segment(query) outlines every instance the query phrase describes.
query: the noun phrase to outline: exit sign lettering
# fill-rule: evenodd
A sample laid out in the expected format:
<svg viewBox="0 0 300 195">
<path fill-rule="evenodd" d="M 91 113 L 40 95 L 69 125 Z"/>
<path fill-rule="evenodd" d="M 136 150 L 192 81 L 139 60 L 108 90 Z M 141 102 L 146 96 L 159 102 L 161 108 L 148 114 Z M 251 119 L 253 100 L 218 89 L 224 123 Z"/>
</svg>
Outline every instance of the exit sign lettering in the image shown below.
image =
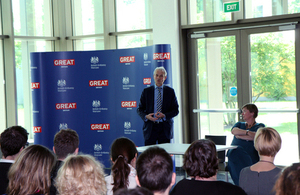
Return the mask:
<svg viewBox="0 0 300 195">
<path fill-rule="evenodd" d="M 240 6 L 239 2 L 232 2 L 230 3 L 224 3 L 224 11 L 225 13 L 232 12 L 238 12 L 240 10 Z"/>
</svg>

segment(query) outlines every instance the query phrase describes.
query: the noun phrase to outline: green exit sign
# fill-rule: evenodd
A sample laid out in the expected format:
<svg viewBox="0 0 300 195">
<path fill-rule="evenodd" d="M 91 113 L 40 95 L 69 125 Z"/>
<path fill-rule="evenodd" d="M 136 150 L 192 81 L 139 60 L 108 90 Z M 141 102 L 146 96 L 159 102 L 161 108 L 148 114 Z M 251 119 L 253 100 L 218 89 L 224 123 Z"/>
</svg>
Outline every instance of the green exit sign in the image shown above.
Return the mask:
<svg viewBox="0 0 300 195">
<path fill-rule="evenodd" d="M 224 11 L 225 13 L 232 12 L 236 12 L 240 10 L 240 6 L 239 2 L 231 2 L 229 3 L 224 3 Z"/>
</svg>

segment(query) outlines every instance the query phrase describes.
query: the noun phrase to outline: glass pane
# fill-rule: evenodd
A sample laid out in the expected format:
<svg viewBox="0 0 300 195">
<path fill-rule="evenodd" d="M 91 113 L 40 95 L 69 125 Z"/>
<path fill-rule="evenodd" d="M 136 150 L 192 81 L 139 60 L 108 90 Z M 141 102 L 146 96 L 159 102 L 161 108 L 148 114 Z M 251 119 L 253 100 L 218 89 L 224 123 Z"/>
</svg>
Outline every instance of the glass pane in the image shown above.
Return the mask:
<svg viewBox="0 0 300 195">
<path fill-rule="evenodd" d="M 30 77 L 31 79 L 30 72 L 30 52 L 36 52 L 53 51 L 53 45 L 52 41 L 27 41 L 15 40 L 15 51 L 16 73 L 17 93 L 18 115 L 18 124 L 26 128 L 29 132 L 29 139 L 33 139 L 33 132 L 31 131 L 32 127 L 31 106 L 31 82 Z"/>
<path fill-rule="evenodd" d="M 152 35 L 148 35 L 150 34 L 146 35 L 136 35 L 122 36 L 118 36 L 117 39 L 117 44 L 118 49 L 132 48 L 139 47 L 143 47 L 151 45 L 153 45 L 153 40 Z"/>
<path fill-rule="evenodd" d="M 152 28 L 151 16 L 152 14 L 152 0 L 116 0 L 116 21 L 117 31 L 127 31 L 144 29 L 148 29 Z"/>
<path fill-rule="evenodd" d="M 231 13 L 224 13 L 223 8 L 223 0 L 189 0 L 188 3 L 188 23 L 191 24 L 211 23 L 212 22 L 231 21 Z"/>
<path fill-rule="evenodd" d="M 72 10 L 73 16 L 72 14 L 73 24 L 73 34 L 74 36 L 79 35 L 100 34 L 104 32 L 103 27 L 103 5 L 102 0 L 72 0 Z"/>
<path fill-rule="evenodd" d="M 6 115 L 5 92 L 5 86 L 3 81 L 5 80 L 4 73 L 3 49 L 3 42 L 0 38 L 0 134 L 5 128 L 6 130 Z"/>
<path fill-rule="evenodd" d="M 83 40 L 75 40 L 73 41 L 74 45 L 74 49 L 75 51 L 79 51 L 83 50 L 81 51 L 96 50 L 104 50 L 104 39 L 87 39 Z"/>
<path fill-rule="evenodd" d="M 52 36 L 52 20 L 51 13 L 50 0 L 28 0 L 24 1 L 20 0 L 12 0 L 14 29 L 14 34 L 24 36 Z"/>
<path fill-rule="evenodd" d="M 245 5 L 244 7 L 245 7 L 246 18 L 252 18 L 265 17 L 278 15 L 287 14 L 300 13 L 300 1 L 298 0 L 250 0 L 246 0 L 248 1 L 244 1 Z"/>
<path fill-rule="evenodd" d="M 198 96 L 200 104 L 200 109 L 237 109 L 237 95 L 236 64 L 236 57 L 235 36 L 227 36 L 223 37 L 202 39 L 198 39 L 198 76 L 199 84 Z M 230 131 L 231 127 L 237 122 L 237 113 L 202 113 L 200 114 L 201 136 L 203 137 L 208 134 L 228 134 L 228 143 L 230 143 L 232 138 Z"/>
<path fill-rule="evenodd" d="M 254 35 L 250 35 L 251 47 L 251 69 L 252 91 L 252 101 L 257 105 L 259 109 L 297 109 L 296 103 L 295 52 L 295 31 L 283 31 L 281 32 L 256 34 Z M 257 122 L 261 122 L 268 126 L 275 128 L 281 135 L 283 142 L 281 150 L 275 160 L 275 164 L 288 165 L 294 162 L 298 161 L 298 146 L 297 123 L 297 118 L 296 113 L 264 113 L 260 112 L 261 120 Z"/>
</svg>

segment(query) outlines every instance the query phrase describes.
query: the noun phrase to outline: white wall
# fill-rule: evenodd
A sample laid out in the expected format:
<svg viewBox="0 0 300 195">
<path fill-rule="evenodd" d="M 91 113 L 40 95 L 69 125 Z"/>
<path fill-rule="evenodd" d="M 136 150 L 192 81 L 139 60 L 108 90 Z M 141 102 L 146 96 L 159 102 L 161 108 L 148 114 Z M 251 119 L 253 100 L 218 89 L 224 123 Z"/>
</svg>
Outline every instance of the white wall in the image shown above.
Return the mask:
<svg viewBox="0 0 300 195">
<path fill-rule="evenodd" d="M 179 34 L 180 30 L 178 7 L 178 1 L 174 0 L 152 0 L 153 15 L 152 20 L 153 18 L 153 44 L 171 44 L 172 75 L 172 79 L 173 87 L 175 91 L 179 105 L 179 115 L 174 118 L 174 142 L 178 143 L 182 143 L 182 109 L 181 105 L 180 72 L 180 38 Z"/>
</svg>

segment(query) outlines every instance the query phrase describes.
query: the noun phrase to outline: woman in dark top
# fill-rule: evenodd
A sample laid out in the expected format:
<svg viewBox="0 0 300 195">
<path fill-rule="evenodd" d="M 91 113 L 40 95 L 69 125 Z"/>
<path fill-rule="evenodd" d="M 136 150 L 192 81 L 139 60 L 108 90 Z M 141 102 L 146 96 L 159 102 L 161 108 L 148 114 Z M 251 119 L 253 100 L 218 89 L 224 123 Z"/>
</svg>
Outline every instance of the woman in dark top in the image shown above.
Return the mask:
<svg viewBox="0 0 300 195">
<path fill-rule="evenodd" d="M 233 126 L 231 131 L 234 136 L 233 140 L 231 145 L 239 146 L 235 149 L 230 149 L 227 154 L 228 158 L 228 168 L 232 179 L 235 184 L 239 186 L 239 179 L 240 171 L 244 168 L 253 165 L 259 161 L 259 157 L 257 151 L 255 150 L 253 141 L 257 130 L 261 127 L 265 127 L 265 125 L 261 123 L 257 123 L 255 120 L 258 114 L 258 109 L 255 104 L 249 104 L 242 106 L 242 115 L 245 122 L 238 122 Z"/>
<path fill-rule="evenodd" d="M 260 161 L 250 167 L 243 168 L 240 174 L 239 184 L 241 188 L 245 190 L 248 195 L 275 195 L 275 191 L 272 190 L 282 170 L 274 165 L 274 160 L 275 156 L 281 148 L 281 138 L 279 133 L 275 129 L 268 127 L 263 128 L 259 128 L 256 134 L 254 141 L 254 145 L 260 156 Z"/>
<path fill-rule="evenodd" d="M 179 181 L 169 195 L 181 195 L 185 194 L 192 195 L 199 195 L 197 194 L 206 195 L 246 195 L 246 193 L 239 187 L 227 182 L 221 181 L 217 181 L 216 177 L 218 168 L 218 162 L 217 153 L 215 145 L 212 141 L 203 139 L 204 140 L 198 140 L 193 142 L 187 150 L 184 155 L 184 163 L 183 167 L 187 174 L 192 178 L 184 179 Z"/>
</svg>

